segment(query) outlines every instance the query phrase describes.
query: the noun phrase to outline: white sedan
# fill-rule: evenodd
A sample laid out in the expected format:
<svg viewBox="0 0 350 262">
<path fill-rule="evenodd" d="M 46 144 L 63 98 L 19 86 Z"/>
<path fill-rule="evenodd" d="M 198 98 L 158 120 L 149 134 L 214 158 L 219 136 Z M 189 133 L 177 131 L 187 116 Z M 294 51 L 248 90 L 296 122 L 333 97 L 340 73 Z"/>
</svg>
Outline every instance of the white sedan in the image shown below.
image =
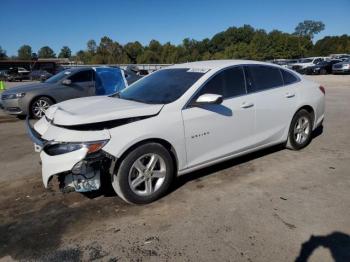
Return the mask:
<svg viewBox="0 0 350 262">
<path fill-rule="evenodd" d="M 112 96 L 89 97 L 70 100 L 51 106 L 44 117 L 32 127 L 27 120 L 27 130 L 41 156 L 43 181 L 46 188 L 52 176 L 57 176 L 62 190 L 83 192 L 100 189 L 102 181 L 111 183 L 117 194 L 124 200 L 130 203 L 141 204 L 152 202 L 165 194 L 175 177 L 235 157 L 278 144 L 284 144 L 291 149 L 298 150 L 308 145 L 312 138 L 312 131 L 321 126 L 324 118 L 325 89 L 318 84 L 305 79 L 297 73 L 279 66 L 255 61 L 231 60 L 197 62 L 174 65 L 155 72 L 141 79 L 122 91 Z"/>
</svg>

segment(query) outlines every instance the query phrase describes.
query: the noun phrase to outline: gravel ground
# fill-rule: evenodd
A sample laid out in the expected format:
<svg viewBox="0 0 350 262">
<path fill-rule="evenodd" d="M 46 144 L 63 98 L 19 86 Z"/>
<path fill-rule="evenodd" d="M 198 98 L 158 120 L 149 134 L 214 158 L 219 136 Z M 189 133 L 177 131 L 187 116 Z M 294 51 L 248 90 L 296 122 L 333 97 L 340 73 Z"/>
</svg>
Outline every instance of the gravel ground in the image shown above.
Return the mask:
<svg viewBox="0 0 350 262">
<path fill-rule="evenodd" d="M 307 261 L 350 261 L 350 102 L 350 76 L 330 76 L 310 76 L 326 87 L 326 116 L 323 133 L 315 138 L 309 146 L 302 151 L 296 152 L 275 147 L 204 169 L 179 178 L 170 193 L 161 200 L 147 206 L 131 206 L 125 204 L 109 191 L 102 195 L 86 196 L 76 193 L 62 194 L 53 189 L 45 190 L 42 184 L 38 154 L 33 154 L 33 146 L 25 134 L 23 121 L 0 114 L 0 193 L 0 260 L 76 261 L 87 260 L 110 261 Z"/>
</svg>

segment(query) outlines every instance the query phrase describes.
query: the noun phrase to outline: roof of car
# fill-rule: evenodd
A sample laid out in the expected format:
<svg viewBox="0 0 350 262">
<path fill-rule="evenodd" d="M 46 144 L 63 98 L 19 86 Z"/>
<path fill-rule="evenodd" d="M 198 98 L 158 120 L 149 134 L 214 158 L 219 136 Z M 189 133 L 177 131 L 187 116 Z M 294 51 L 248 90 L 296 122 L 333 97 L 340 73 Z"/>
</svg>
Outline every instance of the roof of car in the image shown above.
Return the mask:
<svg viewBox="0 0 350 262">
<path fill-rule="evenodd" d="M 65 68 L 65 70 L 74 72 L 76 71 L 85 70 L 92 69 L 92 67 L 89 67 L 86 66 L 82 67 L 71 67 Z"/>
<path fill-rule="evenodd" d="M 262 62 L 250 60 L 207 60 L 209 61 L 204 61 L 192 62 L 180 64 L 173 65 L 167 68 L 186 68 L 207 69 L 214 69 L 223 68 L 229 66 L 244 64 L 259 64 L 272 65 L 274 64 Z"/>
<path fill-rule="evenodd" d="M 92 69 L 99 68 L 117 68 L 121 69 L 119 67 L 113 66 L 106 66 L 102 65 L 100 66 L 85 66 L 73 67 L 69 67 L 65 68 L 65 70 L 74 72 L 79 71 Z"/>
</svg>

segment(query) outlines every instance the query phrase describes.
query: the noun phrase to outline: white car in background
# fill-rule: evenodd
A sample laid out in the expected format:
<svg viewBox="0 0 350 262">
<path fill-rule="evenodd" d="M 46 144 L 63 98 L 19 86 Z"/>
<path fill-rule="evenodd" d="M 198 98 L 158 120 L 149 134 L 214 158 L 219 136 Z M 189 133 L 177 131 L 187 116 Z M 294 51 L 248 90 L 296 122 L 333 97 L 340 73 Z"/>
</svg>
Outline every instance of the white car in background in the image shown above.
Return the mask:
<svg viewBox="0 0 350 262">
<path fill-rule="evenodd" d="M 330 58 L 328 57 L 307 57 L 309 58 L 304 58 L 299 60 L 298 62 L 291 65 L 290 68 L 296 71 L 301 73 L 306 68 L 310 66 L 313 66 L 321 62 L 326 61 L 330 61 Z"/>
<path fill-rule="evenodd" d="M 289 148 L 298 150 L 308 145 L 312 138 L 312 131 L 323 124 L 324 115 L 325 89 L 318 84 L 302 78 L 299 74 L 279 66 L 260 62 L 235 60 L 197 62 L 174 65 L 155 72 L 141 79 L 115 95 L 74 99 L 51 106 L 47 111 L 45 116 L 32 127 L 27 119 L 28 132 L 40 154 L 42 165 L 42 174 L 45 188 L 53 176 L 58 176 L 61 189 L 82 192 L 100 189 L 102 180 L 112 184 L 115 191 L 121 198 L 130 203 L 143 204 L 154 201 L 166 193 L 175 176 L 182 175 L 219 162 L 270 146 L 283 143 Z"/>
</svg>

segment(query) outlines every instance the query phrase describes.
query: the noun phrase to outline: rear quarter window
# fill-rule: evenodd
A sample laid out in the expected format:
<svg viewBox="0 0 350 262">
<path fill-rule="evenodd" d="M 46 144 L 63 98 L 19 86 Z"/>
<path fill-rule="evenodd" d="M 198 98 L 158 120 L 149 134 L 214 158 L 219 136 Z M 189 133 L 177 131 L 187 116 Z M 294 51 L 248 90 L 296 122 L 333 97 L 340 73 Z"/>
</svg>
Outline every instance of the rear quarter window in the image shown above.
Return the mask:
<svg viewBox="0 0 350 262">
<path fill-rule="evenodd" d="M 299 81 L 299 79 L 293 74 L 285 70 L 280 69 L 282 70 L 281 71 L 283 79 L 284 85 L 287 85 L 295 83 Z"/>
</svg>

